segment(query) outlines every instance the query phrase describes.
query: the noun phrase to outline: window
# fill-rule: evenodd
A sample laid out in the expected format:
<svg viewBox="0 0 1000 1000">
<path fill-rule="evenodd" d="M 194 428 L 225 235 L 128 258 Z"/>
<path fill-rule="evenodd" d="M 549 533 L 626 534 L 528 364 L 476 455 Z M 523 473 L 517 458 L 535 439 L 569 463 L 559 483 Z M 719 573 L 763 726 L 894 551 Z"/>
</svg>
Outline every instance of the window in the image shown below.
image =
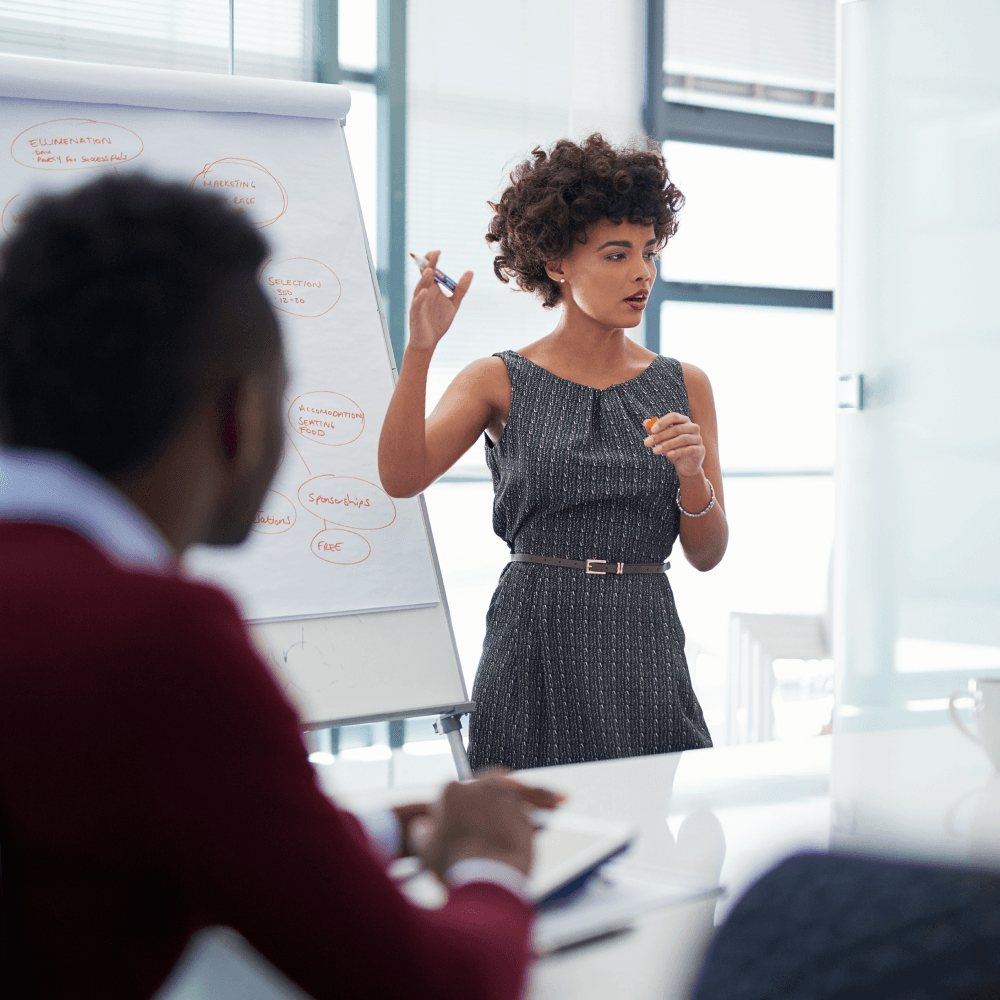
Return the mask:
<svg viewBox="0 0 1000 1000">
<path fill-rule="evenodd" d="M 707 107 L 831 122 L 835 71 L 835 4 L 826 0 L 667 0 L 664 68 L 667 100 Z"/>
<path fill-rule="evenodd" d="M 646 108 L 646 127 L 663 143 L 669 171 L 686 197 L 678 231 L 663 254 L 656 294 L 662 305 L 647 317 L 647 346 L 704 368 L 713 383 L 731 539 L 725 561 L 708 575 L 697 574 L 679 556 L 671 562 L 678 607 L 687 632 L 689 667 L 715 740 L 725 733 L 729 612 L 828 615 L 834 513 L 835 335 L 832 309 L 836 262 L 836 183 L 833 148 L 835 0 L 648 0 L 647 94 L 657 95 Z M 777 697 L 775 735 L 818 733 L 817 718 L 830 712 L 829 664 L 782 662 L 777 688 L 796 702 Z"/>
<path fill-rule="evenodd" d="M 786 473 L 830 474 L 833 470 L 835 430 L 835 332 L 832 311 L 826 310 L 671 302 L 663 303 L 661 318 L 662 351 L 704 369 L 712 381 L 719 427 L 720 446 L 724 473 L 744 475 Z"/>
<path fill-rule="evenodd" d="M 833 159 L 693 143 L 667 141 L 663 148 L 671 177 L 686 197 L 678 229 L 661 258 L 661 278 L 674 281 L 815 289 L 833 289 L 836 263 L 836 179 Z"/>
</svg>

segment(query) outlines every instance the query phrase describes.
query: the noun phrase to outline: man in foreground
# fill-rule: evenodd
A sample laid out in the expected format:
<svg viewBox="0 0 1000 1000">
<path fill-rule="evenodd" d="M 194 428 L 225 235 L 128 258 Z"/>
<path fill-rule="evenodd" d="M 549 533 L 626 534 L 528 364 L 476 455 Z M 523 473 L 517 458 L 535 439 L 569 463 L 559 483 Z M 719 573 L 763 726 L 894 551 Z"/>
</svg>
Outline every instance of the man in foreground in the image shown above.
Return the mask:
<svg viewBox="0 0 1000 1000">
<path fill-rule="evenodd" d="M 512 998 L 520 993 L 532 910 L 523 897 L 533 831 L 514 786 L 496 777 L 446 789 L 424 860 L 452 889 L 440 911 L 416 909 L 396 890 L 358 820 L 332 805 L 318 790 L 291 709 L 253 648 L 232 602 L 218 590 L 183 579 L 177 559 L 193 543 L 232 545 L 244 540 L 279 459 L 285 370 L 280 333 L 256 279 L 267 245 L 247 223 L 210 196 L 136 177 L 108 179 L 38 202 L 3 248 L 0 278 L 0 577 L 0 808 L 4 965 L 0 978 L 15 996 L 145 998 L 157 991 L 195 929 L 212 924 L 231 925 L 295 982 L 316 996 Z"/>
</svg>

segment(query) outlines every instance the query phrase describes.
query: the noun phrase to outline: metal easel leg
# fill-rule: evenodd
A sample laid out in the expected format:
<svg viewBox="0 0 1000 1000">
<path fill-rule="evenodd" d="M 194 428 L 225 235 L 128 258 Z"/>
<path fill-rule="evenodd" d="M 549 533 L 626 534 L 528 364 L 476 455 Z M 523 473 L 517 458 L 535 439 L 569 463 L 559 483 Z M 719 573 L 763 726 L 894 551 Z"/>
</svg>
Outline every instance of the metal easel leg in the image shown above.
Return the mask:
<svg viewBox="0 0 1000 1000">
<path fill-rule="evenodd" d="M 406 723 L 405 719 L 388 720 L 388 739 L 391 756 L 388 762 L 388 786 L 391 788 L 395 787 L 395 767 L 397 756 L 404 746 Z"/>
<path fill-rule="evenodd" d="M 459 780 L 468 780 L 473 777 L 462 738 L 461 715 L 442 715 L 434 724 L 434 729 L 437 733 L 447 735 L 450 745 Z"/>
</svg>

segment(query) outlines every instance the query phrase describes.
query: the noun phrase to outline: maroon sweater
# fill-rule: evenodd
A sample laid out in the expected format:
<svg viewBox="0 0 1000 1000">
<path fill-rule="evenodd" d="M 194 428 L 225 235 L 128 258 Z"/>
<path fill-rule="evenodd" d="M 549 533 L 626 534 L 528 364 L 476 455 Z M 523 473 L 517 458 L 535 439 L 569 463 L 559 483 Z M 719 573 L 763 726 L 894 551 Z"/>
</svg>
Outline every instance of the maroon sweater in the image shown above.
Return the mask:
<svg viewBox="0 0 1000 1000">
<path fill-rule="evenodd" d="M 84 538 L 64 528 L 0 522 L 0 815 L 6 828 L 2 859 L 5 900 L 18 953 L 38 1000 L 148 998 L 164 980 L 194 930 L 209 924 L 228 924 L 314 997 L 511 998 L 518 995 L 527 961 L 530 908 L 492 883 L 474 883 L 452 892 L 445 908 L 431 912 L 411 905 L 391 883 L 355 818 L 335 807 L 318 789 L 299 734 L 295 715 L 251 644 L 233 603 L 218 590 L 182 579 L 120 569 Z"/>
</svg>

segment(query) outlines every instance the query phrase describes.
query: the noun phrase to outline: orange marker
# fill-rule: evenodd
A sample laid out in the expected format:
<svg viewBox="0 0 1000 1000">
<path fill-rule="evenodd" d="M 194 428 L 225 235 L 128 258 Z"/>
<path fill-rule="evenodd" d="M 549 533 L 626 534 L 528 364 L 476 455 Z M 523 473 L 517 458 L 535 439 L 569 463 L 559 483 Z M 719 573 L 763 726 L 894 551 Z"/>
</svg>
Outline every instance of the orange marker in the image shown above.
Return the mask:
<svg viewBox="0 0 1000 1000">
<path fill-rule="evenodd" d="M 658 418 L 652 417 L 642 422 L 648 433 L 652 433 L 652 428 Z"/>
</svg>

